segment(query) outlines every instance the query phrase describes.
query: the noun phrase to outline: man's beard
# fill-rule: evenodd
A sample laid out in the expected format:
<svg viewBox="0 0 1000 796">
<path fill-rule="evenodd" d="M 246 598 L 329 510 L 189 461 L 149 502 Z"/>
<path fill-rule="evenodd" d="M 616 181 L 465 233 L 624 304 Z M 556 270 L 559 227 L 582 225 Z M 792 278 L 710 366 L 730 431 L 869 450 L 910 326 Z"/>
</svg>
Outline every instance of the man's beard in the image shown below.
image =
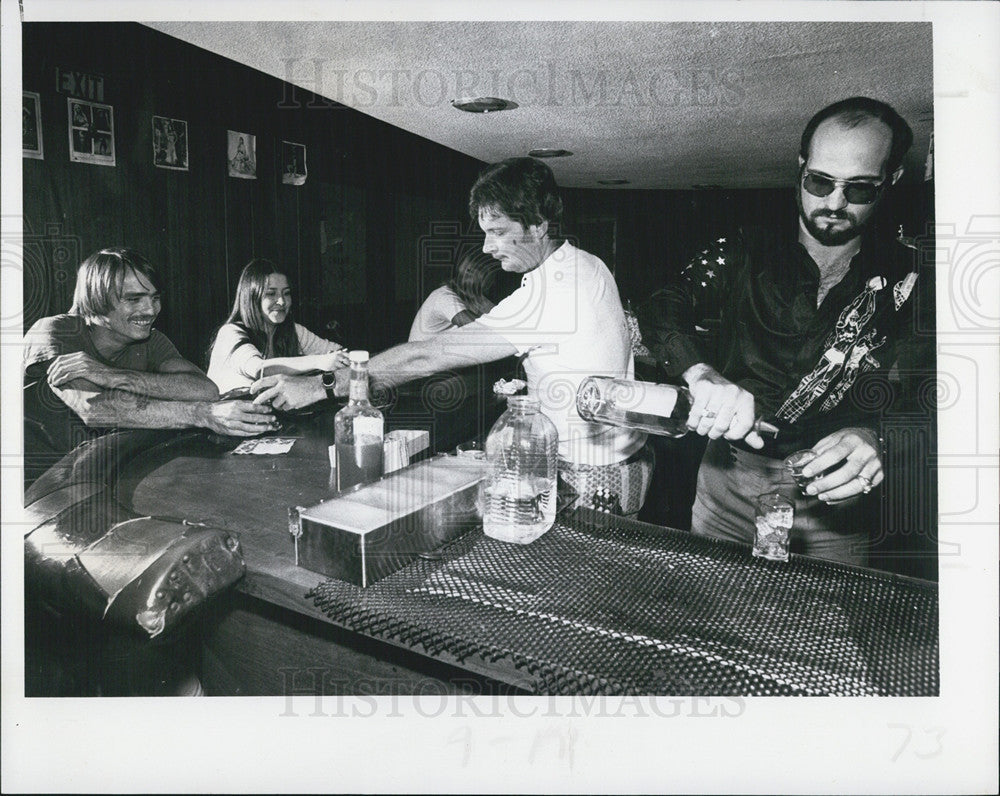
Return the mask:
<svg viewBox="0 0 1000 796">
<path fill-rule="evenodd" d="M 856 220 L 844 211 L 815 211 L 812 216 L 806 216 L 800 201 L 799 206 L 800 217 L 809 233 L 816 241 L 825 246 L 839 246 L 845 244 L 860 235 L 864 228 L 864 224 L 858 224 Z M 847 220 L 849 225 L 843 228 L 835 228 L 831 227 L 821 228 L 815 220 L 819 217 Z"/>
</svg>

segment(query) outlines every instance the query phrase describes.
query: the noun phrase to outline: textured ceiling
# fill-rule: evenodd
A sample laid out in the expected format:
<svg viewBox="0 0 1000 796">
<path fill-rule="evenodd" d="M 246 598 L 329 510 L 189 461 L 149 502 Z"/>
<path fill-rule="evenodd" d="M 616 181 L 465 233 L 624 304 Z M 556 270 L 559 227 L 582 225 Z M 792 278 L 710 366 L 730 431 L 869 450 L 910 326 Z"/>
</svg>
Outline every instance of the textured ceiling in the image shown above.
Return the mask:
<svg viewBox="0 0 1000 796">
<path fill-rule="evenodd" d="M 861 93 L 891 102 L 913 126 L 916 140 L 907 163 L 911 179 L 920 177 L 933 123 L 931 23 L 455 22 L 159 22 L 146 25 L 310 90 L 488 163 L 541 147 L 568 149 L 574 156 L 548 161 L 563 187 L 600 187 L 598 179 L 626 179 L 628 188 L 684 188 L 706 184 L 727 187 L 776 187 L 793 179 L 798 138 L 807 119 L 826 103 Z M 451 100 L 464 96 L 497 96 L 518 102 L 518 108 L 500 113 L 468 114 L 451 107 Z"/>
</svg>

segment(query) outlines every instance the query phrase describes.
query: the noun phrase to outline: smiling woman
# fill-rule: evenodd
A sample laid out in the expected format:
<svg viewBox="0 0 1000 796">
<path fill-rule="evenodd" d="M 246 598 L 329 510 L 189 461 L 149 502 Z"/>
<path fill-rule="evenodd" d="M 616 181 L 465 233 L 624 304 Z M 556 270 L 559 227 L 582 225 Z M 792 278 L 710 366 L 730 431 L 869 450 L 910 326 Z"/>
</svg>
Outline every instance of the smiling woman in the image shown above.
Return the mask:
<svg viewBox="0 0 1000 796">
<path fill-rule="evenodd" d="M 232 309 L 225 323 L 218 329 L 209 351 L 208 375 L 218 386 L 221 393 L 248 388 L 259 376 L 280 373 L 301 373 L 311 371 L 331 371 L 346 363 L 346 353 L 341 345 L 319 337 L 292 320 L 292 295 L 287 276 L 271 260 L 253 259 L 244 269 L 240 276 Z"/>
</svg>

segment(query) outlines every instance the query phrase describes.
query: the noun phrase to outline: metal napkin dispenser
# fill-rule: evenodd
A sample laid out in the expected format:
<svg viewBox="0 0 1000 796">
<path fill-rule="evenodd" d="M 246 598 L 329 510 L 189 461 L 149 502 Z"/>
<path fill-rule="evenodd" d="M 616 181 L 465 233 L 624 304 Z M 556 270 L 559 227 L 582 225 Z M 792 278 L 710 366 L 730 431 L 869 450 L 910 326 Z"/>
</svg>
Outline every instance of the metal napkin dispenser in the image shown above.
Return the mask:
<svg viewBox="0 0 1000 796">
<path fill-rule="evenodd" d="M 289 529 L 294 539 L 296 565 L 364 588 L 399 569 L 422 554 L 426 554 L 457 538 L 480 523 L 482 514 L 478 504 L 479 485 L 486 473 L 485 461 L 455 456 L 439 456 L 398 470 L 373 483 L 356 487 L 311 507 L 289 508 Z"/>
</svg>

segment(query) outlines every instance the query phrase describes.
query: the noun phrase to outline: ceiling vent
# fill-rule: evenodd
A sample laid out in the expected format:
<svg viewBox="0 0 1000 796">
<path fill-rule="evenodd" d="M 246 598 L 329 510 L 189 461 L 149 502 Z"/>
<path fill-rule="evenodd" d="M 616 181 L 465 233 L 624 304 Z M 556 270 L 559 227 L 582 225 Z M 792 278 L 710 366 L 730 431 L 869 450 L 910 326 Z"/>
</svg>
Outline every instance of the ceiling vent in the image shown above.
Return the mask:
<svg viewBox="0 0 1000 796">
<path fill-rule="evenodd" d="M 451 101 L 452 106 L 460 110 L 471 113 L 486 113 L 497 112 L 517 108 L 518 104 L 512 101 L 494 97 L 477 97 L 475 98 L 466 98 L 456 99 Z"/>
<path fill-rule="evenodd" d="M 564 149 L 546 148 L 539 148 L 537 149 L 533 149 L 527 154 L 531 157 L 542 159 L 553 158 L 557 158 L 570 156 L 574 153 Z"/>
</svg>

